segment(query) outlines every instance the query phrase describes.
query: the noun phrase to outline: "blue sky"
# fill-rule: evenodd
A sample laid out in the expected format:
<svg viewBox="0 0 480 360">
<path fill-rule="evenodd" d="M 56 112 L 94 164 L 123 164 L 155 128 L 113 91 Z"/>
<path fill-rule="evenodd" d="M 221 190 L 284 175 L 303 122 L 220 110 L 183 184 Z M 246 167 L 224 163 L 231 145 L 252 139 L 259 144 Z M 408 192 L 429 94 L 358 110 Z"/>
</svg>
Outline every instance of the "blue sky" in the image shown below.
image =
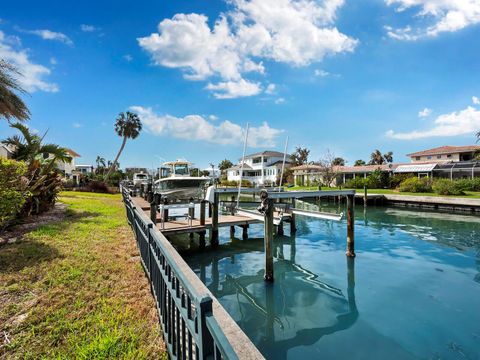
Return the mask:
<svg viewBox="0 0 480 360">
<path fill-rule="evenodd" d="M 25 75 L 21 80 L 30 94 L 24 98 L 32 113 L 30 127 L 42 133 L 48 129 L 47 140 L 72 148 L 83 156 L 76 163 L 94 163 L 97 154 L 113 160 L 121 141 L 112 130 L 117 113 L 130 109 L 140 113 L 145 128 L 140 137 L 128 143 L 120 161 L 121 165 L 156 167 L 161 161 L 184 157 L 202 167 L 225 158 L 235 160 L 241 156 L 243 134 L 247 121 L 251 126 L 249 152 L 275 148 L 281 150 L 288 134 L 291 149 L 298 144 L 311 149 L 311 160 L 318 160 L 327 149 L 353 164 L 356 159 L 368 159 L 371 150 L 394 151 L 394 161 L 407 161 L 406 153 L 443 145 L 467 145 L 475 142 L 474 134 L 480 127 L 480 0 L 369 0 L 363 1 L 321 0 L 184 0 L 158 1 L 7 2 L 0 10 L 0 56 L 16 64 Z M 3 121 L 0 125 L 0 137 L 11 135 L 10 130 Z"/>
</svg>

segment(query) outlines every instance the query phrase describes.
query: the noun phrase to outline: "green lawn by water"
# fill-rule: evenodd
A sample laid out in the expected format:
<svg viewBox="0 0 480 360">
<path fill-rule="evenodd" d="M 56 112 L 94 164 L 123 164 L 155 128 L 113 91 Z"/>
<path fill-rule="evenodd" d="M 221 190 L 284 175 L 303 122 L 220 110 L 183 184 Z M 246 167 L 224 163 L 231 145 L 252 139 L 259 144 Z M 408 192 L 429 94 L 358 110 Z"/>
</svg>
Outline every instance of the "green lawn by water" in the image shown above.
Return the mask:
<svg viewBox="0 0 480 360">
<path fill-rule="evenodd" d="M 138 258 L 138 253 L 131 230 L 128 225 L 120 195 L 110 195 L 74 192 L 63 192 L 59 200 L 69 206 L 64 219 L 38 228 L 22 236 L 16 243 L 0 246 L 0 359 L 152 359 L 167 358 L 164 344 L 162 340 L 155 307 L 148 283 Z"/>
</svg>

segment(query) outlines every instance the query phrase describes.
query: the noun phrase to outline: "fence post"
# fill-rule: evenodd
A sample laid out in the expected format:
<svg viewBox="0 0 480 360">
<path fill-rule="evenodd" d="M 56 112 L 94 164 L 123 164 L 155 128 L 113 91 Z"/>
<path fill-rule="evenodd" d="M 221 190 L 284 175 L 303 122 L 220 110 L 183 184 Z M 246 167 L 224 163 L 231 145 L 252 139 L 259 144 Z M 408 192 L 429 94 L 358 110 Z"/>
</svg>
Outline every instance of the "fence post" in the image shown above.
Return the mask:
<svg viewBox="0 0 480 360">
<path fill-rule="evenodd" d="M 155 223 L 156 225 L 157 209 L 157 198 L 156 194 L 153 194 L 153 192 L 150 198 L 150 218 L 154 225 Z"/>
<path fill-rule="evenodd" d="M 147 225 L 147 230 L 148 234 L 147 239 L 147 246 L 148 250 L 147 252 L 148 260 L 146 263 L 148 267 L 148 276 L 151 281 L 152 279 L 152 275 L 151 268 L 152 270 L 151 263 L 151 245 L 150 247 L 151 239 L 151 234 L 153 226 L 153 225 L 154 224 L 150 223 L 148 224 Z"/>
<path fill-rule="evenodd" d="M 200 313 L 198 319 L 200 323 L 199 326 L 199 330 L 201 341 L 199 345 L 200 353 L 200 359 L 204 360 L 208 358 L 210 354 L 214 354 L 214 344 L 213 339 L 207 327 L 206 322 L 206 317 L 212 313 L 212 298 L 209 296 L 205 296 L 200 300 L 199 305 Z"/>
</svg>

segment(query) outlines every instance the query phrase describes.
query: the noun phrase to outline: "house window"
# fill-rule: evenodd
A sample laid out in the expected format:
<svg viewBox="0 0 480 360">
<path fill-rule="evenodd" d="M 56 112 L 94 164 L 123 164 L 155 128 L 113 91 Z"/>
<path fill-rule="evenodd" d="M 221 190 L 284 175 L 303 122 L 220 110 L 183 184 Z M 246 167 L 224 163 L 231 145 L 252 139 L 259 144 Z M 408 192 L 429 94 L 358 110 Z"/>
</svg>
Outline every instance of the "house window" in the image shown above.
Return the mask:
<svg viewBox="0 0 480 360">
<path fill-rule="evenodd" d="M 441 159 L 442 156 L 441 155 L 437 155 L 437 159 Z"/>
<path fill-rule="evenodd" d="M 49 153 L 43 153 L 42 156 L 43 154 L 43 159 L 48 159 L 49 155 Z"/>
<path fill-rule="evenodd" d="M 449 154 L 448 153 L 447 158 L 451 158 L 452 156 L 453 155 Z"/>
<path fill-rule="evenodd" d="M 427 156 L 427 158 L 429 161 L 432 157 L 431 156 Z"/>
<path fill-rule="evenodd" d="M 415 158 L 416 160 L 420 160 L 422 158 L 420 156 L 416 156 Z"/>
</svg>

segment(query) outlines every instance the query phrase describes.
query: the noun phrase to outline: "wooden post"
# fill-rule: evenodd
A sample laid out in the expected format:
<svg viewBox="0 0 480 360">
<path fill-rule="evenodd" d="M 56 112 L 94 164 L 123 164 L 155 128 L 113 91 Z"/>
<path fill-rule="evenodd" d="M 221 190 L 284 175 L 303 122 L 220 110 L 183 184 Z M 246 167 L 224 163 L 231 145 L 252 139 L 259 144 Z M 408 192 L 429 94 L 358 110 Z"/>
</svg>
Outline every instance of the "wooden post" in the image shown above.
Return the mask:
<svg viewBox="0 0 480 360">
<path fill-rule="evenodd" d="M 296 228 L 296 218 L 295 214 L 291 214 L 290 219 L 291 220 L 290 225 L 290 230 L 291 234 L 293 234 L 295 233 L 297 229 Z M 296 206 L 296 199 L 294 198 L 292 198 L 292 208 L 295 208 Z"/>
<path fill-rule="evenodd" d="M 157 204 L 156 202 L 157 198 L 156 194 L 152 194 L 150 197 L 150 218 L 154 225 L 155 223 L 156 225 L 157 209 Z"/>
<path fill-rule="evenodd" d="M 206 236 L 206 231 L 200 231 L 199 233 L 198 231 L 199 237 L 199 245 L 200 249 L 204 249 L 206 244 L 205 238 Z"/>
<path fill-rule="evenodd" d="M 247 240 L 248 238 L 248 229 L 249 225 L 247 224 L 242 226 L 242 238 L 243 240 Z"/>
<path fill-rule="evenodd" d="M 231 203 L 230 214 L 233 216 L 235 212 L 234 206 L 235 200 L 235 196 L 232 195 L 231 198 Z M 235 236 L 235 226 L 230 226 L 230 238 L 234 238 Z"/>
<path fill-rule="evenodd" d="M 219 194 L 215 192 L 214 197 L 214 202 L 212 205 L 212 224 L 211 237 L 210 241 L 212 246 L 217 246 L 218 244 L 218 240 L 219 232 L 218 228 L 219 206 Z"/>
<path fill-rule="evenodd" d="M 200 225 L 202 226 L 206 225 L 205 224 L 206 208 L 205 210 L 206 201 L 204 200 L 202 200 L 200 204 Z"/>
<path fill-rule="evenodd" d="M 168 222 L 169 213 L 168 209 L 164 209 L 163 212 L 162 216 L 163 222 Z M 169 202 L 167 198 L 164 198 L 163 200 L 163 204 L 166 205 L 168 205 Z"/>
<path fill-rule="evenodd" d="M 367 207 L 368 195 L 367 191 L 367 187 L 365 184 L 364 189 L 364 207 Z"/>
<path fill-rule="evenodd" d="M 264 238 L 265 260 L 265 270 L 264 279 L 267 281 L 273 281 L 274 277 L 273 260 L 273 232 L 274 228 L 273 223 L 274 204 L 273 199 L 266 198 L 267 206 L 265 213 L 264 230 Z"/>
<path fill-rule="evenodd" d="M 351 257 L 355 257 L 354 244 L 354 195 L 347 195 L 347 245 L 346 256 Z"/>
</svg>

